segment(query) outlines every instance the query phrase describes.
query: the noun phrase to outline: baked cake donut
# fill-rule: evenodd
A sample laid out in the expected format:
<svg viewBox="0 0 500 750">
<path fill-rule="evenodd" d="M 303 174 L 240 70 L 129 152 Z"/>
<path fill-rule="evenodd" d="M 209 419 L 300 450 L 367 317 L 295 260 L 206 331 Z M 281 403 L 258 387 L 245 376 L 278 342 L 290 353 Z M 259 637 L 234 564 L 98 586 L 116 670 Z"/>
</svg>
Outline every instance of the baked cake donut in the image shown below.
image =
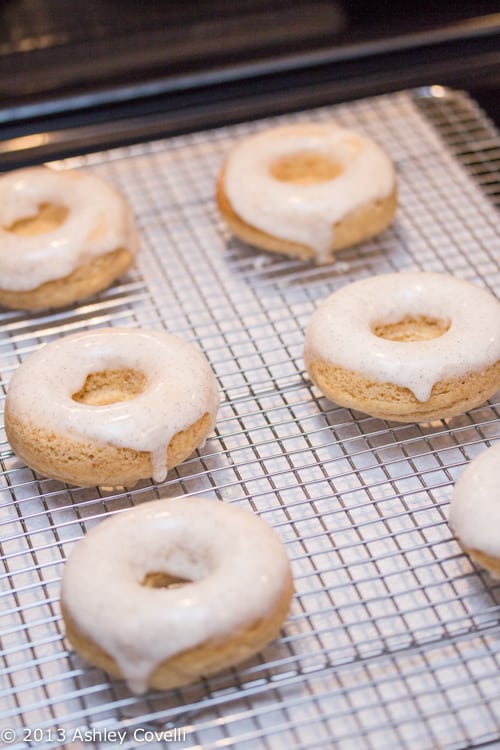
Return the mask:
<svg viewBox="0 0 500 750">
<path fill-rule="evenodd" d="M 377 417 L 401 422 L 424 421 L 453 417 L 484 402 L 500 388 L 500 301 L 486 290 L 460 279 L 438 273 L 401 272 L 367 278 L 341 288 L 321 303 L 312 316 L 306 331 L 304 361 L 311 380 L 328 398 L 338 404 Z"/>
<path fill-rule="evenodd" d="M 500 442 L 480 453 L 469 465 L 456 482 L 450 506 L 449 523 L 461 546 L 474 562 L 489 571 L 492 576 L 500 579 L 500 540 L 498 531 L 500 527 Z"/>
<path fill-rule="evenodd" d="M 61 597 L 61 606 L 68 638 L 82 658 L 117 678 L 124 678 L 133 692 L 142 693 L 149 687 L 165 689 L 184 685 L 243 661 L 258 651 L 277 636 L 288 612 L 293 591 L 292 575 L 284 546 L 275 531 L 257 516 L 237 506 L 223 504 L 204 497 L 153 501 L 118 514 L 97 525 L 74 546 L 64 569 Z"/>
<path fill-rule="evenodd" d="M 57 340 L 41 348 L 25 361 L 14 374 L 9 385 L 5 411 L 5 427 L 8 439 L 15 453 L 29 466 L 43 475 L 80 486 L 128 486 L 152 476 L 156 482 L 164 481 L 169 470 L 189 456 L 205 439 L 214 426 L 219 403 L 216 379 L 204 355 L 190 344 L 166 332 L 121 328 L 110 328 L 81 333 Z"/>
<path fill-rule="evenodd" d="M 130 209 L 118 191 L 95 175 L 82 171 L 58 171 L 42 166 L 15 170 L 0 177 L 0 304 L 10 308 L 27 310 L 63 306 L 92 295 L 107 287 L 130 267 L 138 247 L 138 237 Z"/>
<path fill-rule="evenodd" d="M 297 124 L 275 127 L 253 135 L 241 141 L 231 153 L 223 166 L 218 179 L 217 198 L 219 209 L 230 228 L 240 239 L 262 249 L 325 263 L 331 262 L 335 251 L 369 239 L 386 228 L 392 220 L 397 206 L 397 198 L 395 172 L 391 160 L 379 146 L 369 138 L 333 124 Z"/>
</svg>

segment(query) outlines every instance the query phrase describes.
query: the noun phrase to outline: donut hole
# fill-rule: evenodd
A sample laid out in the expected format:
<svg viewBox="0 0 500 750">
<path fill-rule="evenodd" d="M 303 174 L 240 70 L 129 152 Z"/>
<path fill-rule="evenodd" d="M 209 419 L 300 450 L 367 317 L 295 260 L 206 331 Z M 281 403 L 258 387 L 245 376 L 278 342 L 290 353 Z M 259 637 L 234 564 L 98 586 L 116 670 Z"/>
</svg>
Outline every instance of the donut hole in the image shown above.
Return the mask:
<svg viewBox="0 0 500 750">
<path fill-rule="evenodd" d="M 176 576 L 163 572 L 152 572 L 146 574 L 141 585 L 150 588 L 179 588 L 192 582 L 191 580 Z"/>
<path fill-rule="evenodd" d="M 65 206 L 47 203 L 40 203 L 37 214 L 19 219 L 5 229 L 19 236 L 32 236 L 45 233 L 50 232 L 60 227 L 65 221 L 69 213 L 69 209 Z"/>
<path fill-rule="evenodd" d="M 401 342 L 415 342 L 429 340 L 439 337 L 446 333 L 450 326 L 450 321 L 422 316 L 415 317 L 407 316 L 399 321 L 392 323 L 381 323 L 375 324 L 372 328 L 372 332 L 378 337 L 392 341 Z"/>
<path fill-rule="evenodd" d="M 147 384 L 147 377 L 140 371 L 127 368 L 122 369 L 97 371 L 88 375 L 82 388 L 72 395 L 72 399 L 77 402 L 93 406 L 102 406 L 114 403 L 132 400 L 144 391 Z"/>
<path fill-rule="evenodd" d="M 302 185 L 307 185 L 325 182 L 336 178 L 342 173 L 343 169 L 341 165 L 330 157 L 325 155 L 309 151 L 302 151 L 281 156 L 272 162 L 270 166 L 270 174 L 277 181 Z"/>
</svg>

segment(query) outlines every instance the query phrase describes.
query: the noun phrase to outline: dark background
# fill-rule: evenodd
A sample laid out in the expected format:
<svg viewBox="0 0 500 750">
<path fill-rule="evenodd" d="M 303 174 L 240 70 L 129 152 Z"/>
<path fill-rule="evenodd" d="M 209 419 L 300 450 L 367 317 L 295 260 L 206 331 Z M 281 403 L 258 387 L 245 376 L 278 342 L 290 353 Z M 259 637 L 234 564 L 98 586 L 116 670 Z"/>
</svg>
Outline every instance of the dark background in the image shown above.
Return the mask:
<svg viewBox="0 0 500 750">
<path fill-rule="evenodd" d="M 498 2 L 411 2 L 313 0 L 309 2 L 230 0 L 171 2 L 167 0 L 0 0 L 0 166 L 5 167 L 93 148 L 214 126 L 229 122 L 408 88 L 439 84 L 467 90 L 499 123 L 500 17 Z M 41 133 L 47 137 L 26 141 L 27 136 Z"/>
</svg>

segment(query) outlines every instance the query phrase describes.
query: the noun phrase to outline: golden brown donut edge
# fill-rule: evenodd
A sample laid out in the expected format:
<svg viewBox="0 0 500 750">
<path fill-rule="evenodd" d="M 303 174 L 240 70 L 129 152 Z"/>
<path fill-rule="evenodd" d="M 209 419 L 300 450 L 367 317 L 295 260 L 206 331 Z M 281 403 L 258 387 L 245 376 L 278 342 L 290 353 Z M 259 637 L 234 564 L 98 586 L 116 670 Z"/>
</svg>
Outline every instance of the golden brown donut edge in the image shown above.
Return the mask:
<svg viewBox="0 0 500 750">
<path fill-rule="evenodd" d="M 20 291 L 0 289 L 0 305 L 11 309 L 32 310 L 61 307 L 94 295 L 108 287 L 131 267 L 134 257 L 128 248 L 119 248 L 98 256 L 79 266 L 64 278 L 49 281 L 31 290 Z"/>
<path fill-rule="evenodd" d="M 95 486 L 134 486 L 139 480 L 151 477 L 153 471 L 149 452 L 117 447 L 110 444 L 81 439 L 68 434 L 48 431 L 34 424 L 24 423 L 13 414 L 7 399 L 5 414 L 5 428 L 8 440 L 15 453 L 30 467 L 41 475 L 82 487 Z M 167 464 L 170 470 L 183 461 L 200 445 L 213 427 L 209 414 L 205 413 L 187 429 L 176 433 L 171 440 L 167 452 Z"/>
<path fill-rule="evenodd" d="M 483 370 L 469 373 L 463 377 L 436 383 L 433 388 L 429 400 L 420 403 L 409 389 L 389 383 L 378 383 L 367 378 L 360 373 L 342 368 L 319 358 L 310 359 L 305 355 L 306 369 L 312 381 L 326 397 L 338 405 L 356 410 L 378 418 L 399 422 L 424 422 L 454 417 L 487 401 L 500 387 L 500 360 Z"/>
<path fill-rule="evenodd" d="M 238 664 L 252 656 L 278 637 L 280 629 L 288 614 L 294 590 L 291 572 L 289 572 L 288 579 L 282 592 L 274 607 L 265 618 L 260 619 L 237 632 L 230 633 L 217 641 L 206 642 L 166 659 L 157 666 L 148 679 L 148 687 L 163 690 L 179 687 L 196 681 Z M 62 600 L 61 606 L 67 637 L 73 647 L 85 661 L 103 670 L 115 678 L 123 679 L 123 675 L 114 659 L 78 629 L 66 610 Z"/>
</svg>

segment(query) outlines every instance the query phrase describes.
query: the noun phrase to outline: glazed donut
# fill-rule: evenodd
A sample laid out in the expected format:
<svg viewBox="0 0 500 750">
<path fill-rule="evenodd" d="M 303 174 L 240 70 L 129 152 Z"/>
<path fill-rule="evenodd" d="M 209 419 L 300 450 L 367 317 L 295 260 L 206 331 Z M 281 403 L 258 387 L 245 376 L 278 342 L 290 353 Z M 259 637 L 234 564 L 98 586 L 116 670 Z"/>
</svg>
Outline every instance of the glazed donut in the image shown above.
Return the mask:
<svg viewBox="0 0 500 750">
<path fill-rule="evenodd" d="M 345 286 L 328 297 L 314 312 L 306 331 L 304 361 L 311 380 L 327 397 L 338 404 L 377 417 L 401 422 L 434 420 L 452 417 L 480 404 L 493 395 L 500 386 L 500 302 L 487 291 L 466 281 L 443 274 L 411 272 L 402 272 L 368 278 Z"/>
<path fill-rule="evenodd" d="M 31 167 L 10 172 L 0 177 L 0 305 L 25 310 L 63 306 L 92 295 L 107 287 L 130 267 L 138 247 L 138 237 L 130 210 L 122 196 L 112 187 L 93 174 L 75 171 L 58 172 L 46 167 Z"/>
<path fill-rule="evenodd" d="M 500 578 L 500 543 L 498 531 L 500 524 L 500 505 L 499 498 L 500 476 L 500 442 L 480 453 L 470 464 L 456 482 L 450 506 L 449 521 L 451 527 L 464 551 L 479 565 L 487 570 L 494 578 Z"/>
<path fill-rule="evenodd" d="M 149 687 L 165 689 L 184 685 L 243 661 L 276 637 L 289 609 L 293 588 L 290 566 L 284 547 L 275 531 L 257 516 L 234 505 L 226 505 L 203 497 L 153 501 L 118 514 L 96 526 L 74 546 L 64 570 L 61 597 L 61 606 L 68 638 L 75 649 L 85 660 L 118 678 L 124 678 L 133 692 L 142 693 Z"/>
<path fill-rule="evenodd" d="M 259 248 L 305 259 L 315 259 L 321 263 L 331 262 L 335 251 L 366 240 L 385 229 L 394 217 L 397 204 L 395 172 L 391 161 L 378 145 L 367 137 L 331 124 L 294 124 L 266 130 L 243 140 L 230 154 L 219 175 L 217 190 L 217 202 L 222 215 L 233 232 L 241 239 Z"/>
<path fill-rule="evenodd" d="M 81 333 L 57 340 L 41 348 L 23 363 L 14 374 L 9 385 L 5 413 L 5 429 L 12 448 L 27 465 L 43 475 L 80 486 L 128 486 L 152 476 L 156 482 L 164 481 L 169 470 L 189 456 L 214 427 L 219 401 L 218 390 L 214 375 L 204 355 L 188 343 L 169 333 L 137 329 L 113 328 Z"/>
</svg>

